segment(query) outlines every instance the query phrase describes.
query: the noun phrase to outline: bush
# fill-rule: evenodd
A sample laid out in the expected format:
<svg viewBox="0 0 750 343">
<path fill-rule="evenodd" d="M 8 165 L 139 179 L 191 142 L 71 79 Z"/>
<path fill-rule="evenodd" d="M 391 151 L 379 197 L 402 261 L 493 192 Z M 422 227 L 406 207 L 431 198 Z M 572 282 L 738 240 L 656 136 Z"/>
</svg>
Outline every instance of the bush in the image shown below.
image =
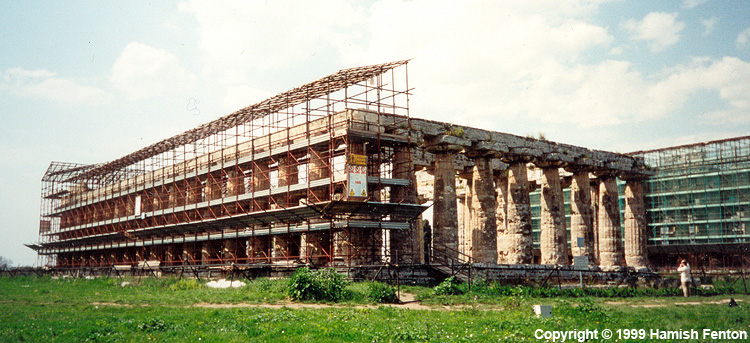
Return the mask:
<svg viewBox="0 0 750 343">
<path fill-rule="evenodd" d="M 291 278 L 287 290 L 290 297 L 294 300 L 301 300 L 305 301 L 309 300 L 318 301 L 338 301 L 344 296 L 344 289 L 347 283 L 343 276 L 339 274 L 332 268 L 312 272 L 307 266 L 296 270 L 294 274 Z"/>
<path fill-rule="evenodd" d="M 203 284 L 196 279 L 181 279 L 176 281 L 168 287 L 170 291 L 191 290 L 198 289 L 203 287 Z"/>
<path fill-rule="evenodd" d="M 368 285 L 368 298 L 375 302 L 382 303 L 396 303 L 399 301 L 394 290 L 390 285 L 382 283 L 377 282 L 373 282 Z"/>
<path fill-rule="evenodd" d="M 464 293 L 458 286 L 461 282 L 459 280 L 452 276 L 443 281 L 439 285 L 434 288 L 435 295 L 459 295 Z"/>
</svg>

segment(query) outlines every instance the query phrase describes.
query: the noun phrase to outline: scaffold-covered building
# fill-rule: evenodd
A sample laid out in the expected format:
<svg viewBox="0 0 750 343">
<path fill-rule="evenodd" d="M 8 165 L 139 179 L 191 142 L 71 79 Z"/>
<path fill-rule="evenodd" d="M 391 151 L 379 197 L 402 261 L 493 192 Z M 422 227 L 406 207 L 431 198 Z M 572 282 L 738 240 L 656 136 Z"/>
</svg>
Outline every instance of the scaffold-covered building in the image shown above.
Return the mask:
<svg viewBox="0 0 750 343">
<path fill-rule="evenodd" d="M 282 268 L 305 264 L 317 266 L 364 266 L 474 263 L 485 266 L 534 264 L 568 266 L 575 260 L 598 270 L 647 269 L 644 180 L 653 174 L 644 158 L 412 117 L 409 112 L 408 60 L 342 70 L 109 162 L 91 165 L 53 162 L 42 179 L 42 202 L 39 243 L 28 245 L 39 252 L 45 265 L 57 268 L 124 267 L 157 263 L 160 267 L 191 266 L 261 265 Z M 431 226 L 423 224 L 421 214 L 432 205 Z M 538 217 L 539 234 L 532 233 L 532 209 Z M 535 240 L 540 248 L 537 256 L 534 251 Z M 536 187 L 540 195 L 529 196 Z"/>
<path fill-rule="evenodd" d="M 655 168 L 656 174 L 646 181 L 647 190 L 645 200 L 649 236 L 649 253 L 653 262 L 659 265 L 674 265 L 677 258 L 691 257 L 705 267 L 737 266 L 748 265 L 750 242 L 750 136 L 735 138 L 633 153 L 633 155 L 644 159 L 646 164 Z"/>
<path fill-rule="evenodd" d="M 59 266 L 85 266 L 131 264 L 147 260 L 160 261 L 162 265 L 244 263 L 262 262 L 283 263 L 306 261 L 315 263 L 370 264 L 397 257 L 403 260 L 412 259 L 411 225 L 425 207 L 416 204 L 410 178 L 414 173 L 410 158 L 410 137 L 403 128 L 409 126 L 408 105 L 409 89 L 406 77 L 406 61 L 345 70 L 294 89 L 108 163 L 90 165 L 52 162 L 43 179 L 40 253 L 53 259 L 50 263 Z"/>
</svg>

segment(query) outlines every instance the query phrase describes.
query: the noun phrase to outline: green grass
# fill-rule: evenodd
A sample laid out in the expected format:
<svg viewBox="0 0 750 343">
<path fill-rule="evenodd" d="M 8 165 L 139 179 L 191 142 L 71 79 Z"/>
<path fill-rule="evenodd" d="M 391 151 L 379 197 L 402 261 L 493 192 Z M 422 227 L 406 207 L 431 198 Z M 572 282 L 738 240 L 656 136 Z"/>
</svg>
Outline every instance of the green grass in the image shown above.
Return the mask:
<svg viewBox="0 0 750 343">
<path fill-rule="evenodd" d="M 377 305 L 367 296 L 369 284 L 348 284 L 343 305 L 327 308 L 272 308 L 254 307 L 210 308 L 194 306 L 203 303 L 289 304 L 286 295 L 287 280 L 254 279 L 243 289 L 210 289 L 194 280 L 158 279 L 129 280 L 133 285 L 122 287 L 120 279 L 60 279 L 23 277 L 0 279 L 0 342 L 249 342 L 253 341 L 312 342 L 351 341 L 355 342 L 424 341 L 447 342 L 497 342 L 540 341 L 533 337 L 535 330 L 629 329 L 634 328 L 673 330 L 679 329 L 750 330 L 750 295 L 732 295 L 742 304 L 737 309 L 710 302 L 728 299 L 727 295 L 688 298 L 665 296 L 600 297 L 563 295 L 535 296 L 536 291 L 516 290 L 517 294 L 506 295 L 489 285 L 472 287 L 473 291 L 460 295 L 435 295 L 430 287 L 401 286 L 401 290 L 415 294 L 424 303 L 435 305 L 436 310 L 415 310 Z M 554 317 L 550 319 L 535 318 L 530 311 L 533 304 L 552 304 Z M 448 310 L 441 309 L 444 304 L 457 305 Z M 679 304 L 686 301 L 703 303 L 699 305 Z M 656 305 L 664 307 L 642 307 L 642 305 Z"/>
</svg>

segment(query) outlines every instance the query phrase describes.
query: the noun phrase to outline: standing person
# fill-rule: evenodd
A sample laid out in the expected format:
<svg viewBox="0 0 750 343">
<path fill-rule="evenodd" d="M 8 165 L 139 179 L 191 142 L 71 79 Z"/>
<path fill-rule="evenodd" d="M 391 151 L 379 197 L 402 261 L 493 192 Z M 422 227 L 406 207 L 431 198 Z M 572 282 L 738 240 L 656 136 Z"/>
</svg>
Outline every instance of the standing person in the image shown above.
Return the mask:
<svg viewBox="0 0 750 343">
<path fill-rule="evenodd" d="M 680 272 L 681 285 L 684 297 L 690 296 L 690 288 L 692 284 L 692 278 L 689 265 L 684 258 L 682 259 L 678 268 L 677 271 Z"/>
</svg>

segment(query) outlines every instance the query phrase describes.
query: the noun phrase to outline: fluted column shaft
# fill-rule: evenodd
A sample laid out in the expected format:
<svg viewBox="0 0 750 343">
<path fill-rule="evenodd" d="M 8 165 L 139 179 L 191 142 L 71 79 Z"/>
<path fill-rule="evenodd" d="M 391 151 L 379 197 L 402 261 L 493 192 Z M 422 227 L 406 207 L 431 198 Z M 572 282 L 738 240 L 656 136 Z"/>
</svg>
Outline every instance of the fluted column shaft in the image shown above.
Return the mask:
<svg viewBox="0 0 750 343">
<path fill-rule="evenodd" d="M 540 196 L 541 206 L 541 233 L 540 238 L 541 264 L 568 264 L 568 255 L 563 196 L 558 168 L 554 167 L 544 168 L 541 180 L 541 192 Z"/>
<path fill-rule="evenodd" d="M 530 202 L 528 185 L 527 168 L 525 162 L 512 162 L 508 170 L 508 194 L 506 227 L 507 249 L 504 254 L 504 259 L 505 263 L 514 264 L 528 264 L 532 262 L 532 238 L 531 221 Z"/>
<path fill-rule="evenodd" d="M 615 269 L 623 265 L 624 252 L 622 246 L 622 239 L 620 221 L 620 217 L 616 179 L 614 176 L 600 176 L 601 181 L 599 189 L 598 229 L 599 253 L 600 267 L 604 270 L 608 270 Z"/>
</svg>

